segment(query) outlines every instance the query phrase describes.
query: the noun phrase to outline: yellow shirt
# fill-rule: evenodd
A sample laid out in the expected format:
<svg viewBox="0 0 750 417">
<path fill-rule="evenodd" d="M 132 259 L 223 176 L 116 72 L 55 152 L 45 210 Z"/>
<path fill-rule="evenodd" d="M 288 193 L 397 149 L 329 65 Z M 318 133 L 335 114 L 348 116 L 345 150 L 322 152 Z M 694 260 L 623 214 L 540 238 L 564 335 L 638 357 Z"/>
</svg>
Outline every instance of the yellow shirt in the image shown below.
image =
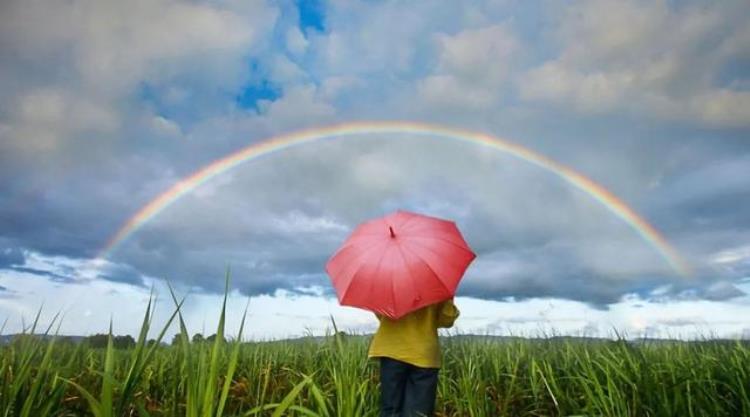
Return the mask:
<svg viewBox="0 0 750 417">
<path fill-rule="evenodd" d="M 406 362 L 419 367 L 430 368 L 441 368 L 441 358 L 437 331 L 438 327 L 451 328 L 459 315 L 459 311 L 451 299 L 440 303 L 429 305 L 408 314 L 397 320 L 392 320 L 387 317 L 376 314 L 380 321 L 380 325 L 371 342 L 367 357 L 388 357 Z"/>
</svg>

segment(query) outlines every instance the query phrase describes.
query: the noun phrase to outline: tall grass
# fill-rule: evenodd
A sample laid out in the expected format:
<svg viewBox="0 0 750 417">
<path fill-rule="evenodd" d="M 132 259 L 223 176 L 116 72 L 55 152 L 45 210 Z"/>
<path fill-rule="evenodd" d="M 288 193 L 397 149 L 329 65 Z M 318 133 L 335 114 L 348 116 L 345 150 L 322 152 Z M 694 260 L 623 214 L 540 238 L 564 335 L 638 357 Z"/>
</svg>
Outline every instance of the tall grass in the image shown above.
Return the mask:
<svg viewBox="0 0 750 417">
<path fill-rule="evenodd" d="M 35 337 L 40 313 L 27 333 L 0 349 L 0 412 L 4 417 L 91 416 L 187 416 L 191 417 L 240 416 L 298 416 L 345 417 L 378 415 L 378 371 L 376 362 L 367 360 L 368 336 L 342 336 L 332 317 L 333 333 L 323 338 L 307 337 L 296 340 L 242 343 L 247 306 L 236 339 L 224 342 L 227 296 L 223 301 L 214 342 L 191 343 L 181 311 L 184 299 L 180 300 L 169 287 L 175 308 L 165 327 L 157 330 L 159 342 L 175 319 L 180 326 L 180 341 L 172 347 L 146 343 L 153 319 L 153 299 L 149 300 L 135 348 L 123 350 L 113 348 L 111 334 L 107 348 L 94 349 L 83 344 L 62 344 L 54 337 L 47 339 Z M 454 336 L 442 339 L 443 360 L 438 389 L 437 416 L 512 416 L 750 416 L 750 345 L 740 341 L 662 342 L 593 341 L 552 338 L 536 340 Z M 42 334 L 47 336 L 61 322 L 57 316 Z"/>
</svg>

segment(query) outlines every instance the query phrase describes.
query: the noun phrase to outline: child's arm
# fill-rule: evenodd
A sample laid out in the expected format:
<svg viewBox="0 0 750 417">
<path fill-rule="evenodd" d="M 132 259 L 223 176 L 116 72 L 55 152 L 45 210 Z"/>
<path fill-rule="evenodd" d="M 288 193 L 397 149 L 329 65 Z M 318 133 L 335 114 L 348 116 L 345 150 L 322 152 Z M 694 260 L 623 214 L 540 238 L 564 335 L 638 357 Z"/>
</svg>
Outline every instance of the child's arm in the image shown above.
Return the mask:
<svg viewBox="0 0 750 417">
<path fill-rule="evenodd" d="M 460 312 L 451 299 L 445 301 L 440 304 L 438 314 L 438 318 L 437 323 L 438 327 L 447 328 L 452 327 L 455 321 L 459 316 Z"/>
</svg>

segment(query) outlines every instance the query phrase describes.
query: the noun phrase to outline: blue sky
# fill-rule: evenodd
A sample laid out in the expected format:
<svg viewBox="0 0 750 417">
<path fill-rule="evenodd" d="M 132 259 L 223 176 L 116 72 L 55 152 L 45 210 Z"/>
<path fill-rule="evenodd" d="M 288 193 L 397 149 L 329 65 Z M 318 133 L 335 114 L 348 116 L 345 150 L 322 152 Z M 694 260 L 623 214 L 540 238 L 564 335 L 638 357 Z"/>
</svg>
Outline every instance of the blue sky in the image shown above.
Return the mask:
<svg viewBox="0 0 750 417">
<path fill-rule="evenodd" d="M 251 338 L 266 338 L 325 332 L 330 313 L 347 329 L 371 332 L 376 323 L 371 314 L 337 305 L 322 266 L 357 223 L 400 207 L 454 219 L 478 255 L 458 289 L 459 331 L 532 334 L 546 328 L 569 334 L 607 334 L 613 327 L 633 335 L 748 337 L 750 309 L 750 195 L 750 33 L 745 22 L 750 10 L 744 1 L 545 1 L 409 2 L 340 1 L 226 2 L 142 1 L 132 8 L 117 1 L 9 1 L 0 5 L 0 187 L 0 318 L 8 317 L 6 332 L 18 331 L 44 302 L 44 318 L 64 310 L 63 334 L 103 332 L 112 316 L 118 333 L 134 333 L 151 286 L 160 294 L 160 314 L 169 314 L 165 278 L 190 295 L 188 322 L 194 332 L 214 325 L 226 266 L 233 267 L 232 325 L 250 296 Z M 600 203 L 546 171 L 502 153 L 464 143 L 400 134 L 328 141 L 289 149 L 242 165 L 206 183 L 151 220 L 104 259 L 94 259 L 106 242 L 139 208 L 200 167 L 241 148 L 295 130 L 363 120 L 407 120 L 487 133 L 519 144 L 577 170 L 608 189 L 659 230 L 696 272 L 690 280 L 679 276 L 643 238 Z"/>
</svg>

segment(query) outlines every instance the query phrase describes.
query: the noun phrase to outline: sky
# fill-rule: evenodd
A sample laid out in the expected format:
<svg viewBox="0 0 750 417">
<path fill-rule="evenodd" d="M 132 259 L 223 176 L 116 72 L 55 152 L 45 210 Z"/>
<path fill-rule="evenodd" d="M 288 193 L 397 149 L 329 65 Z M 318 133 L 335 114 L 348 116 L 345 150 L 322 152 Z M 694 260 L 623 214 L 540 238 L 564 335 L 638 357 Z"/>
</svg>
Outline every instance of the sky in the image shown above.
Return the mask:
<svg viewBox="0 0 750 417">
<path fill-rule="evenodd" d="M 471 2 L 393 1 L 343 1 L 11 0 L 0 3 L 0 271 L 0 316 L 5 334 L 23 331 L 40 308 L 42 324 L 61 314 L 60 334 L 105 333 L 112 319 L 114 333 L 136 335 L 151 292 L 157 296 L 156 325 L 164 323 L 174 309 L 166 282 L 187 298 L 183 310 L 190 332 L 215 332 L 227 268 L 231 270 L 228 333 L 235 334 L 249 300 L 245 337 L 260 340 L 326 333 L 333 317 L 339 327 L 354 333 L 372 333 L 378 324 L 372 313 L 339 305 L 323 265 L 358 224 L 400 208 L 454 220 L 477 255 L 457 289 L 456 301 L 462 316 L 446 334 L 458 333 L 702 338 L 711 337 L 750 338 L 750 37 L 750 3 L 743 1 L 606 1 L 480 0 Z M 135 214 L 173 186 L 216 160 L 283 135 L 335 125 L 375 121 L 408 122 L 488 135 L 532 151 L 602 187 L 665 239 L 662 249 L 609 206 L 556 173 L 502 150 L 432 134 L 366 132 L 306 142 L 247 160 L 208 179 L 150 217 L 111 248 L 108 244 Z M 688 266 L 689 272 L 679 271 L 664 253 L 664 246 Z"/>
</svg>

